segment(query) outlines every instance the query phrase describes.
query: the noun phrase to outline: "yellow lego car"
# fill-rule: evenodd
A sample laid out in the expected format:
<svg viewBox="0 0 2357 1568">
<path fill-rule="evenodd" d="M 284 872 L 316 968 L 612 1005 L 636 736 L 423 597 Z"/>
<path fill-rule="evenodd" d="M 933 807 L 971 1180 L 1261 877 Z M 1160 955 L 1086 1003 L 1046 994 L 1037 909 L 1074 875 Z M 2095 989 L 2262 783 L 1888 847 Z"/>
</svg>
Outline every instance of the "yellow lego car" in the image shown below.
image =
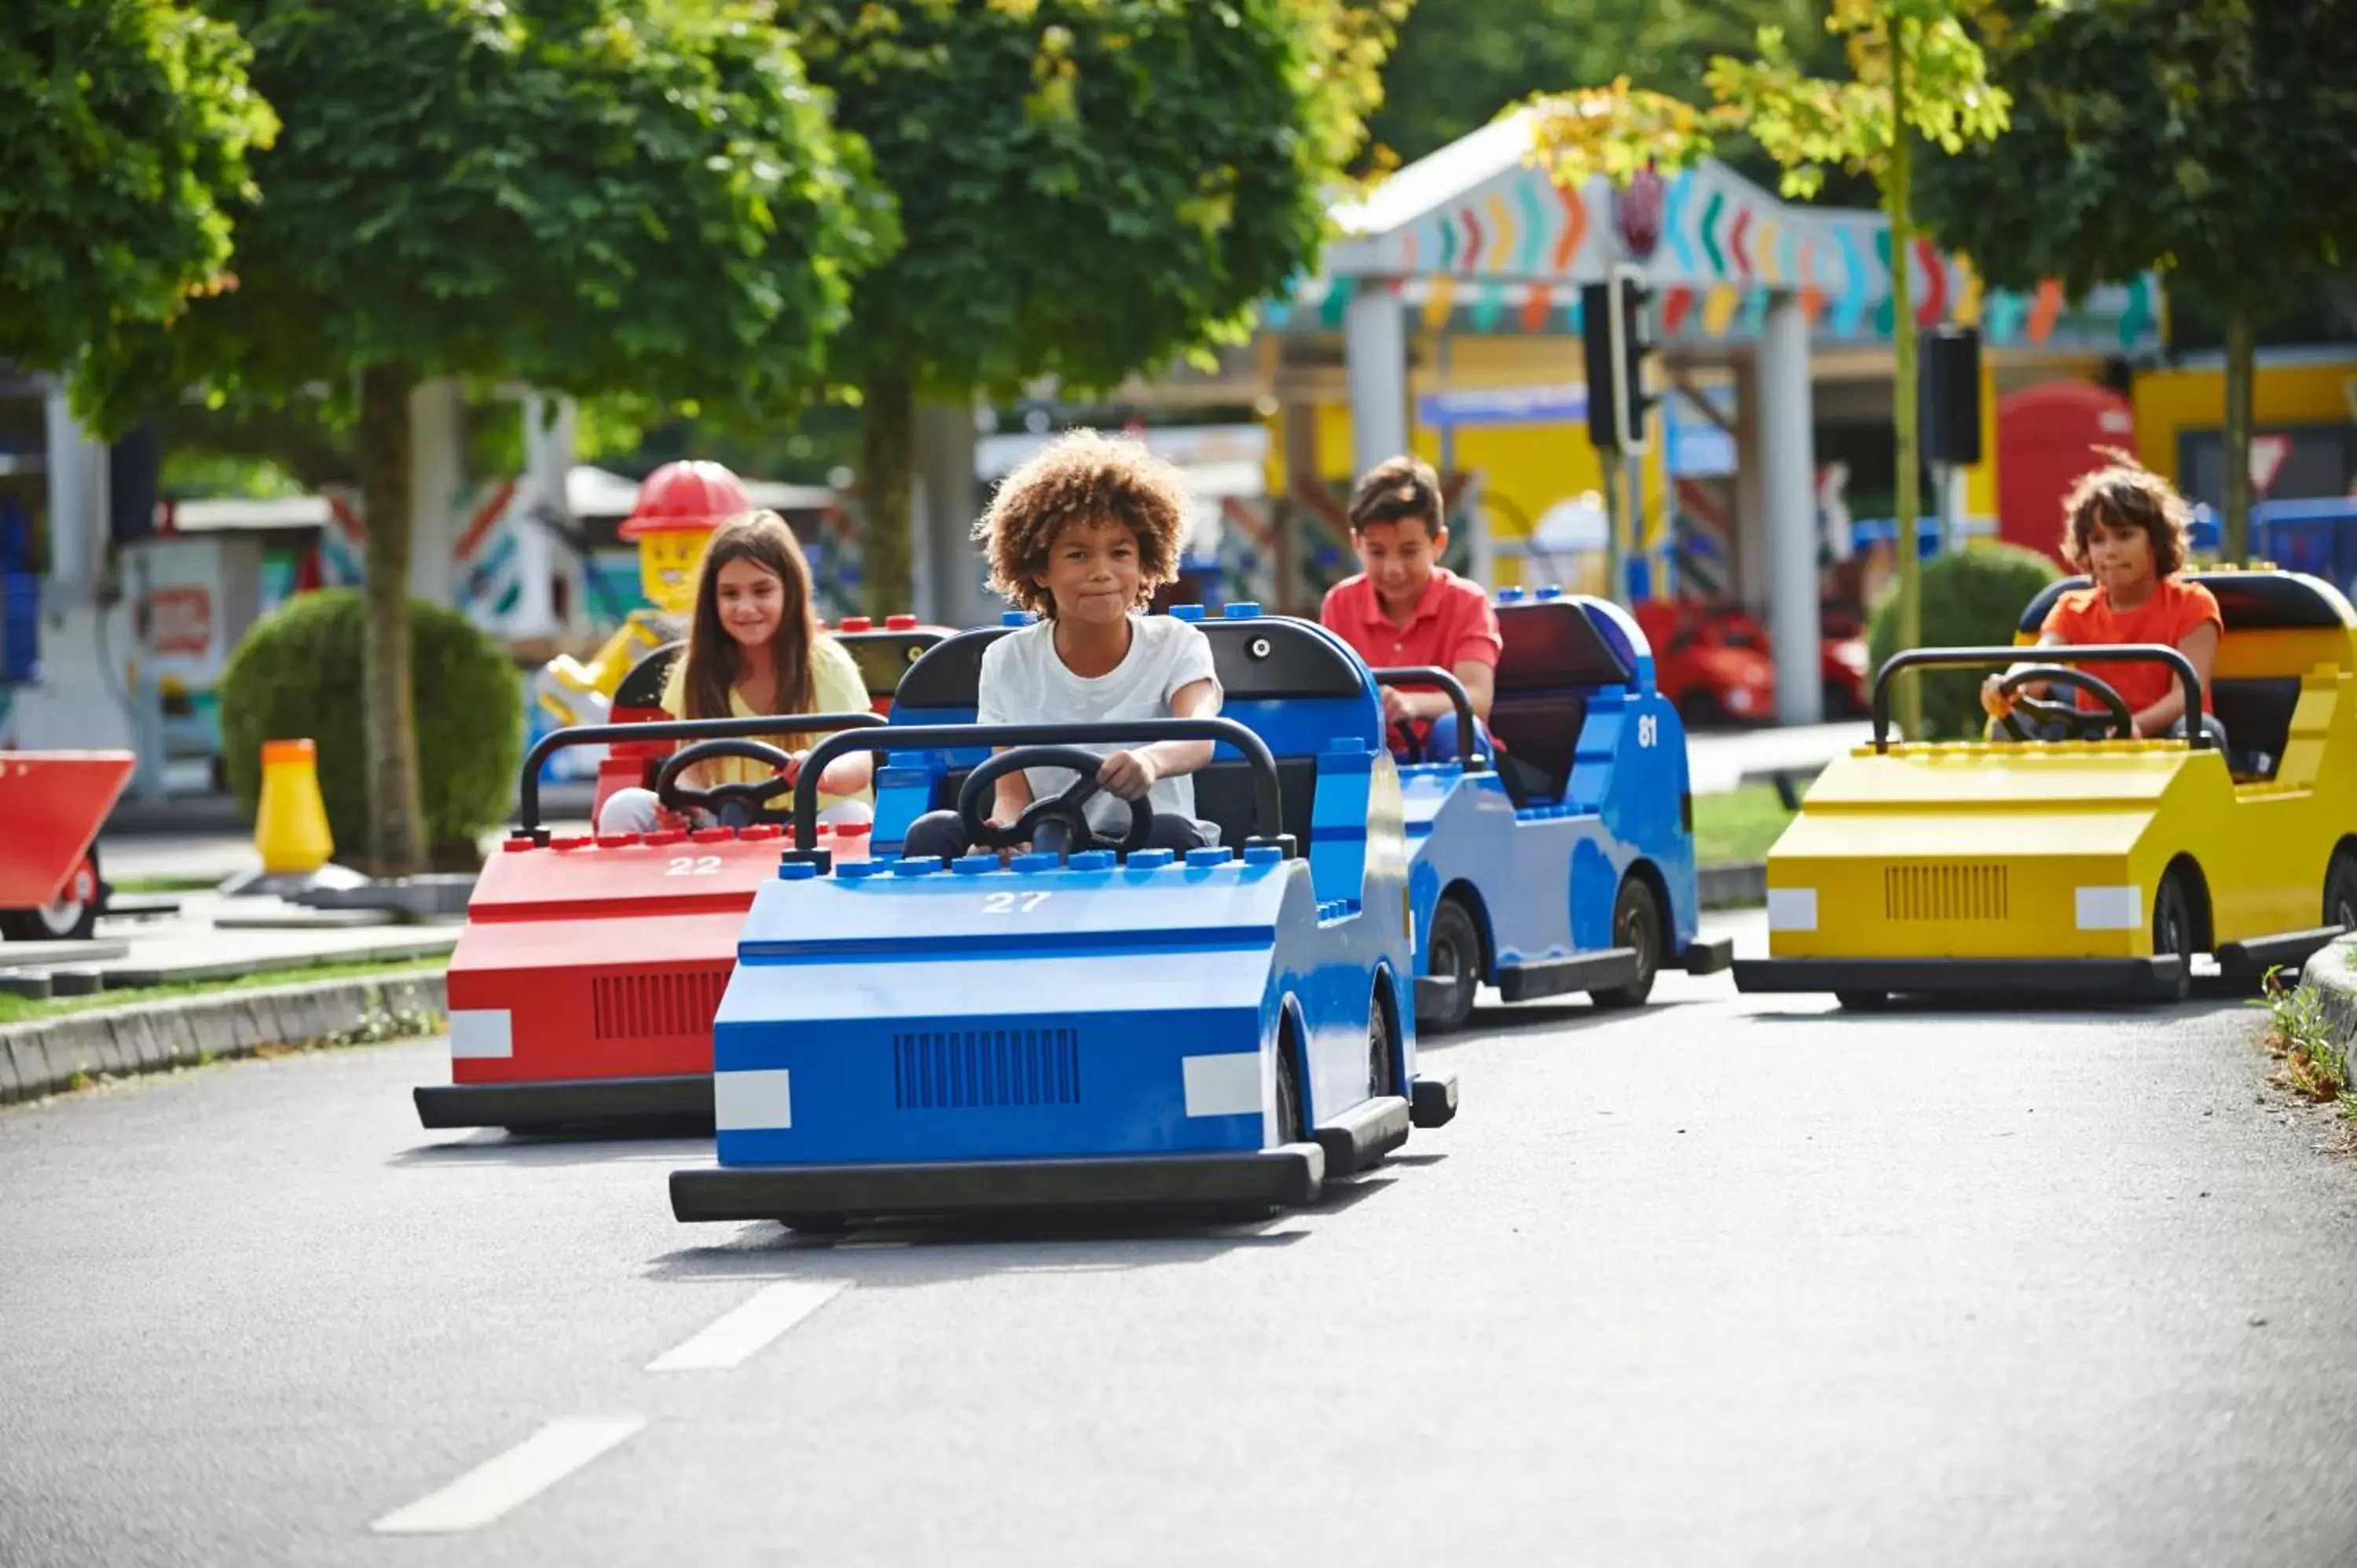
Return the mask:
<svg viewBox="0 0 2357 1568">
<path fill-rule="evenodd" d="M 2105 704 L 2101 714 L 2017 698 L 2017 710 L 2065 722 L 2080 738 L 2036 741 L 2008 714 L 2009 739 L 1916 744 L 1889 738 L 1889 688 L 1898 670 L 1928 665 L 2005 666 L 2025 656 L 2055 598 L 2085 577 L 2053 584 L 2026 608 L 2014 647 L 1910 650 L 1894 658 L 1877 674 L 1872 739 L 1823 772 L 1768 857 L 1769 958 L 1736 961 L 1736 984 L 1746 993 L 1833 993 L 1845 1007 L 1878 1007 L 1894 994 L 2177 1001 L 2190 993 L 2197 954 L 2212 955 L 2222 986 L 2254 990 L 2272 966 L 2294 966 L 2357 922 L 2357 611 L 2331 584 L 2303 575 L 2258 569 L 2191 574 L 2217 597 L 2225 628 L 2213 670 L 2212 712 L 2227 731 L 2227 751 L 2199 732 L 2188 740 L 2089 738 L 2128 727 L 2126 706 L 2097 673 L 2105 663 L 2145 659 L 2169 664 L 2188 693 L 2188 713 L 2202 711 L 2199 677 L 2180 652 L 2162 647 L 2046 647 L 2010 686 L 2042 681 L 2088 691 Z"/>
</svg>

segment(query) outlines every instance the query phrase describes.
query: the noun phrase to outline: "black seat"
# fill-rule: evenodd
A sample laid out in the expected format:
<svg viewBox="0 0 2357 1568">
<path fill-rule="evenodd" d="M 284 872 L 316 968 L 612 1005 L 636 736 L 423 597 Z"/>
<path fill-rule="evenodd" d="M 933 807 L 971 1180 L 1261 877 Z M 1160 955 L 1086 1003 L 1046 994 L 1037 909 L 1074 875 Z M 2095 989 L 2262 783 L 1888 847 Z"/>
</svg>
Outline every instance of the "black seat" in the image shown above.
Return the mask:
<svg viewBox="0 0 2357 1568">
<path fill-rule="evenodd" d="M 896 682 L 894 692 L 896 718 L 901 709 L 972 713 L 977 705 L 981 660 L 988 647 L 1013 628 L 992 627 L 963 630 L 924 649 Z"/>
<path fill-rule="evenodd" d="M 946 639 L 939 632 L 888 629 L 834 632 L 835 640 L 850 654 L 860 671 L 865 688 L 872 700 L 892 699 L 904 677 L 928 650 Z"/>
<path fill-rule="evenodd" d="M 2300 682 L 2296 676 L 2216 682 L 2212 692 L 2212 709 L 2227 734 L 2229 769 L 2237 776 L 2273 779 L 2287 744 L 2289 725 L 2300 694 Z"/>
<path fill-rule="evenodd" d="M 608 711 L 619 713 L 629 709 L 660 710 L 670 666 L 684 647 L 683 640 L 673 640 L 651 650 L 638 660 L 617 685 Z"/>
<path fill-rule="evenodd" d="M 1601 686 L 1627 684 L 1634 676 L 1629 662 L 1577 604 L 1566 600 L 1544 600 L 1497 607 L 1502 645 L 1489 725 L 1502 746 L 1500 774 L 1521 805 L 1526 799 L 1559 799 L 1569 779 L 1590 698 Z"/>
</svg>

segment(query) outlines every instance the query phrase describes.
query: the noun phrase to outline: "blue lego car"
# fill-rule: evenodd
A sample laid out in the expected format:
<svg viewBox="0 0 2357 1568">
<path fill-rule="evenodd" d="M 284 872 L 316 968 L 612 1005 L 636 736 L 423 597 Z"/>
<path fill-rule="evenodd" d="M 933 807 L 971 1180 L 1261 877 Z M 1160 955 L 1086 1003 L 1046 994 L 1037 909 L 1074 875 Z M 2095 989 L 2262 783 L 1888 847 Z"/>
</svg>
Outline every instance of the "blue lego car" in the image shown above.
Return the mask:
<svg viewBox="0 0 2357 1568">
<path fill-rule="evenodd" d="M 1543 588 L 1534 598 L 1513 587 L 1498 593 L 1496 611 L 1503 642 L 1489 726 L 1500 744 L 1494 769 L 1480 766 L 1470 748 L 1471 714 L 1461 686 L 1445 671 L 1426 668 L 1374 671 L 1380 682 L 1445 689 L 1458 704 L 1460 755 L 1404 766 L 1401 779 L 1410 850 L 1409 891 L 1416 937 L 1417 1026 L 1433 1034 L 1462 1026 L 1481 982 L 1495 985 L 1508 1002 L 1585 990 L 1600 1008 L 1641 1005 L 1664 966 L 1706 974 L 1730 967 L 1732 940 L 1701 940 L 1684 731 L 1675 708 L 1656 689 L 1652 651 L 1633 618 L 1609 601 Z"/>
<path fill-rule="evenodd" d="M 828 1229 L 875 1217 L 1112 1206 L 1259 1212 L 1317 1201 L 1327 1180 L 1360 1171 L 1457 1110 L 1455 1077 L 1416 1064 L 1407 834 L 1378 692 L 1364 662 L 1323 628 L 1238 607 L 1204 626 L 1226 696 L 1220 718 L 1080 725 L 974 725 L 982 651 L 1006 627 L 960 632 L 924 654 L 899 683 L 889 726 L 822 743 L 804 762 L 792 848 L 751 908 L 715 1027 L 716 1165 L 672 1174 L 673 1208 L 682 1221 L 775 1219 L 798 1229 Z M 1222 847 L 1187 854 L 1139 848 L 1151 809 L 1141 801 L 1125 844 L 1097 839 L 1080 807 L 1094 789 L 1095 757 L 1072 746 L 1192 738 L 1220 743 L 1194 780 L 1197 815 L 1221 825 Z M 871 860 L 837 865 L 815 847 L 813 780 L 834 755 L 882 751 Z M 1017 844 L 1048 815 L 1073 827 L 1071 855 L 970 854 L 949 865 L 897 858 L 906 830 L 925 811 L 956 806 L 973 843 Z M 996 776 L 1024 766 L 1068 767 L 1080 781 L 1002 832 L 985 824 Z"/>
</svg>

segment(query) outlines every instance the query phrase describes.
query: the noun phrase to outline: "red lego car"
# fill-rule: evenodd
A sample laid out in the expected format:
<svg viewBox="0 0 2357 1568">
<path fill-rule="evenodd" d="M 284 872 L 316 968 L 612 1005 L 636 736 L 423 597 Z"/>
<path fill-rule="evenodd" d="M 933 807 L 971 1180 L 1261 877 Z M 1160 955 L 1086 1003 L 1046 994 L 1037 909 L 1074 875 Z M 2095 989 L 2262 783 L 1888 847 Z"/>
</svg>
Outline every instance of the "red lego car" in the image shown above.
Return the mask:
<svg viewBox="0 0 2357 1568">
<path fill-rule="evenodd" d="M 693 792 L 674 781 L 688 765 L 718 755 L 751 757 L 783 768 L 788 758 L 755 736 L 883 725 L 877 712 L 694 721 L 671 721 L 659 707 L 664 668 L 676 650 L 666 646 L 643 657 L 617 688 L 615 713 L 654 717 L 555 731 L 533 746 L 523 766 L 518 827 L 479 876 L 447 976 L 453 1081 L 413 1090 L 421 1122 L 430 1129 L 501 1125 L 512 1132 L 710 1130 L 713 1019 L 734 967 L 739 928 L 758 886 L 777 874 L 786 808 L 787 778 Z M 617 787 L 653 787 L 670 809 L 700 804 L 733 825 L 648 833 L 554 835 L 539 822 L 538 779 L 550 753 L 569 745 L 608 746 L 597 785 L 598 808 Z M 868 828 L 823 829 L 837 861 L 866 858 Z M 896 628 L 878 638 L 924 637 L 922 629 Z"/>
<path fill-rule="evenodd" d="M 1737 608 L 1689 600 L 1654 601 L 1637 604 L 1631 611 L 1654 650 L 1657 687 L 1675 706 L 1690 729 L 1728 722 L 1749 724 L 1765 722 L 1774 716 L 1774 668 L 1766 637 L 1755 622 Z"/>
</svg>

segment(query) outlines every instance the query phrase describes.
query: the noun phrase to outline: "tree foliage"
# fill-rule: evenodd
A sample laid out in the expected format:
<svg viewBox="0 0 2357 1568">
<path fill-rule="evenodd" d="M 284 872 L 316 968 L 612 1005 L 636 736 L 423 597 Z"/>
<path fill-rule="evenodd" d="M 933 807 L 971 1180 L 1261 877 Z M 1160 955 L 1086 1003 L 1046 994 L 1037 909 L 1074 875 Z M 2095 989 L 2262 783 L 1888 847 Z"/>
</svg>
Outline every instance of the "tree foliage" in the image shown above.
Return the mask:
<svg viewBox="0 0 2357 1568">
<path fill-rule="evenodd" d="M 253 81 L 286 124 L 275 146 L 254 161 L 258 196 L 235 204 L 235 285 L 104 370 L 109 409 L 157 384 L 285 395 L 365 365 L 397 365 L 415 380 L 447 374 L 510 375 L 576 395 L 615 391 L 790 408 L 823 376 L 823 342 L 847 321 L 851 277 L 895 239 L 889 200 L 870 183 L 861 149 L 834 136 L 824 103 L 759 0 L 405 0 L 334 7 L 218 0 L 254 47 Z"/>
<path fill-rule="evenodd" d="M 0 146 L 7 149 L 5 178 L 0 178 L 0 351 L 36 370 L 70 367 L 88 342 L 111 337 L 121 326 L 169 321 L 194 295 L 217 284 L 231 251 L 228 203 L 253 196 L 247 155 L 271 142 L 278 122 L 246 80 L 248 50 L 232 27 L 167 0 L 122 0 L 97 5 L 72 0 L 15 0 L 0 26 Z"/>
<path fill-rule="evenodd" d="M 1537 98 L 1535 140 L 1560 181 L 1576 184 L 1600 173 L 1623 185 L 1647 164 L 1681 170 L 1710 154 L 1725 134 L 1748 133 L 1781 168 L 1784 195 L 1803 199 L 1821 188 L 1830 167 L 1872 179 L 1890 223 L 1890 255 L 1902 259 L 1910 252 L 1913 144 L 1921 137 L 1949 155 L 2002 134 L 2007 124 L 2009 95 L 1989 80 L 1985 52 L 1973 27 L 1982 15 L 1970 0 L 1834 0 L 1824 27 L 1843 41 L 1847 77 L 1813 76 L 1773 26 L 1759 29 L 1756 58 L 1714 57 L 1705 77 L 1715 102 L 1706 109 L 1618 77 L 1609 85 Z M 1918 385 L 1909 268 L 1902 261 L 1889 271 L 1896 365 L 1893 384 L 1900 586 L 1896 614 L 1900 647 L 1920 646 Z M 1910 736 L 1921 732 L 1914 686 L 1901 692 L 1901 724 Z"/>
<path fill-rule="evenodd" d="M 511 376 L 553 390 L 789 408 L 823 380 L 825 342 L 847 322 L 852 280 L 897 238 L 888 196 L 871 184 L 862 147 L 840 138 L 765 0 L 383 0 L 332 7 L 264 0 L 217 0 L 254 48 L 253 81 L 284 119 L 284 134 L 253 165 L 259 198 L 235 205 L 235 287 L 199 302 L 172 325 L 92 356 L 84 368 L 104 425 L 193 384 L 264 400 L 300 398 L 316 382 L 355 413 L 354 456 L 368 529 L 367 712 L 375 862 L 395 871 L 419 864 L 421 810 L 408 654 L 410 396 L 436 376 Z"/>
<path fill-rule="evenodd" d="M 813 77 L 834 91 L 840 124 L 869 144 L 881 177 L 899 195 L 905 247 L 860 280 L 842 354 L 862 385 L 866 585 L 878 610 L 907 607 L 909 409 L 912 396 L 965 399 L 977 385 L 1002 395 L 1046 375 L 1080 389 L 1111 386 L 1134 371 L 1244 337 L 1251 309 L 1320 252 L 1328 188 L 1357 151 L 1401 0 L 790 0 L 783 16 L 800 38 Z"/>
<path fill-rule="evenodd" d="M 2248 389 L 2255 334 L 2285 305 L 2314 298 L 2324 274 L 2349 261 L 2357 241 L 2357 29 L 2341 0 L 2126 0 L 2052 8 L 2005 0 L 2006 28 L 1992 48 L 1993 80 L 2015 100 L 2010 134 L 1926 173 L 1925 219 L 1993 284 L 2018 288 L 2052 275 L 2074 293 L 2158 267 L 2172 294 L 2191 297 L 2223 322 L 2229 352 L 2227 553 L 2240 557 L 2247 507 Z"/>
<path fill-rule="evenodd" d="M 1703 70 L 1711 58 L 1752 50 L 1759 27 L 1774 27 L 1795 42 L 1804 66 L 1820 72 L 1839 69 L 1840 44 L 1819 27 L 1823 6 L 1814 0 L 1417 0 L 1383 69 L 1383 100 L 1369 120 L 1370 146 L 1390 160 L 1410 163 L 1484 125 L 1508 106 L 1573 82 L 1601 82 L 1625 76 L 1636 86 L 1693 102 L 1707 98 Z M 1752 178 L 1774 180 L 1775 166 L 1740 130 L 1720 139 L 1715 154 Z M 1835 172 L 1824 197 L 1858 205 L 1874 201 L 1872 187 Z"/>
</svg>

